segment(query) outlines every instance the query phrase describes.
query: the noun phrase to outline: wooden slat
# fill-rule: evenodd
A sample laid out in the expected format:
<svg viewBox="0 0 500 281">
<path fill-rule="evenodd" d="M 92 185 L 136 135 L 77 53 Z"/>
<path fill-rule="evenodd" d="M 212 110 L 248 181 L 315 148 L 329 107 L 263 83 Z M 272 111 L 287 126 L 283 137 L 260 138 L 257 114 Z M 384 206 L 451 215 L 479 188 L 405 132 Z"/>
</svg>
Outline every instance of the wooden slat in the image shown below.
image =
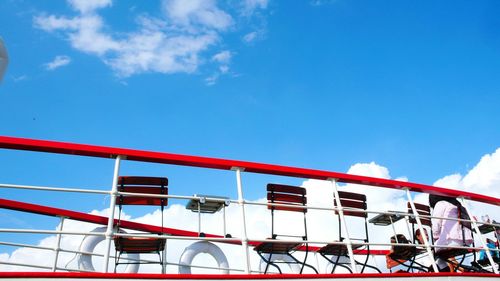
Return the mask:
<svg viewBox="0 0 500 281">
<path fill-rule="evenodd" d="M 132 237 L 122 237 L 116 236 L 118 237 L 114 237 L 115 246 L 116 250 L 120 252 L 133 253 L 146 253 L 163 251 L 165 246 L 165 240 L 157 238 Z"/>
<path fill-rule="evenodd" d="M 268 209 L 273 210 L 285 211 L 289 211 L 300 212 L 307 213 L 307 209 L 305 208 L 298 208 L 283 206 L 268 206 Z M 301 205 L 295 205 L 298 206 L 303 206 Z M 291 204 L 289 205 L 293 205 L 295 204 Z"/>
<path fill-rule="evenodd" d="M 416 209 L 419 214 L 424 215 L 429 215 L 430 213 L 430 208 L 429 206 L 417 203 L 414 203 Z M 412 210 L 410 202 L 407 202 L 407 206 L 409 214 L 410 213 L 412 213 Z"/>
<path fill-rule="evenodd" d="M 340 199 L 348 199 L 360 201 L 366 201 L 366 195 L 362 194 L 355 193 L 342 191 L 338 191 Z"/>
<path fill-rule="evenodd" d="M 275 184 L 268 184 L 267 187 L 267 191 L 271 192 L 277 192 L 295 194 L 306 195 L 306 189 L 301 187 L 287 185 Z"/>
<path fill-rule="evenodd" d="M 254 250 L 260 253 L 265 253 L 284 254 L 288 253 L 291 251 L 296 249 L 302 245 L 302 243 L 292 242 L 263 242 L 253 248 L 255 249 Z"/>
<path fill-rule="evenodd" d="M 167 195 L 168 193 L 168 188 L 164 187 L 164 188 L 153 187 L 147 186 L 119 186 L 117 190 L 121 192 L 134 193 L 154 194 L 162 194 Z"/>
<path fill-rule="evenodd" d="M 168 178 L 164 177 L 153 177 L 133 176 L 120 176 L 118 179 L 118 185 L 144 185 L 163 186 L 167 186 L 168 184 Z"/>
<path fill-rule="evenodd" d="M 299 204 L 304 205 L 308 202 L 306 202 L 306 197 L 301 195 L 294 195 L 278 193 L 277 193 L 272 192 L 267 194 L 267 196 L 268 202 L 273 203 L 278 203 L 282 204 L 291 203 L 301 203 Z"/>
<path fill-rule="evenodd" d="M 352 200 L 340 199 L 342 207 L 358 209 L 365 210 L 367 209 L 367 205 L 365 202 L 359 201 L 354 201 Z M 337 206 L 337 203 L 335 199 L 334 202 L 334 206 Z"/>
<path fill-rule="evenodd" d="M 168 200 L 167 198 L 163 199 L 159 198 L 143 197 L 132 197 L 124 196 L 121 198 L 120 196 L 116 198 L 116 204 L 119 205 L 134 205 L 155 206 L 161 206 L 163 203 L 163 207 L 168 205 Z"/>
<path fill-rule="evenodd" d="M 355 212 L 343 209 L 345 210 L 343 210 L 344 216 L 351 216 L 358 217 L 367 218 L 367 213 L 357 212 Z M 339 214 L 339 212 L 337 211 L 335 211 L 335 214 Z"/>
</svg>

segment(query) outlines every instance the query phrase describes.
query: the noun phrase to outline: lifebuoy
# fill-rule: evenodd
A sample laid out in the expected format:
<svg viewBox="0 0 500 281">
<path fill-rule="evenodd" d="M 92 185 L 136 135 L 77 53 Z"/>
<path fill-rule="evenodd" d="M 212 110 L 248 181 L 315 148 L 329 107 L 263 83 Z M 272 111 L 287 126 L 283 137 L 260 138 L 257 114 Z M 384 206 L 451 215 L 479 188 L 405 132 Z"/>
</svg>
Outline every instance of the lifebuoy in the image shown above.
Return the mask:
<svg viewBox="0 0 500 281">
<path fill-rule="evenodd" d="M 281 261 L 288 264 L 289 267 L 293 274 L 294 273 L 299 273 L 301 269 L 301 267 L 297 264 L 295 260 L 293 260 L 290 256 L 282 254 L 275 254 L 269 255 L 271 254 L 265 254 L 266 259 L 272 261 L 270 262 L 277 261 Z M 264 272 L 267 265 L 261 258 L 261 260 L 259 266 L 259 270 L 260 272 Z"/>
<path fill-rule="evenodd" d="M 219 247 L 214 244 L 207 241 L 198 241 L 188 246 L 183 252 L 180 258 L 179 263 L 179 274 L 191 274 L 191 264 L 195 256 L 201 253 L 206 253 L 211 255 L 216 261 L 219 267 L 222 274 L 229 274 L 229 265 L 226 257 L 223 252 Z"/>
<path fill-rule="evenodd" d="M 82 252 L 86 252 L 90 253 L 94 251 L 94 249 L 98 243 L 102 242 L 105 238 L 104 236 L 86 235 L 83 240 L 78 251 Z M 88 254 L 80 253 L 77 260 L 79 269 L 85 271 L 95 271 L 92 262 L 92 255 Z M 128 264 L 125 270 L 126 273 L 137 273 L 139 268 L 139 264 Z M 105 233 L 108 227 L 97 227 L 90 232 L 98 232 Z M 127 254 L 128 258 L 135 259 L 139 260 L 139 254 Z"/>
</svg>

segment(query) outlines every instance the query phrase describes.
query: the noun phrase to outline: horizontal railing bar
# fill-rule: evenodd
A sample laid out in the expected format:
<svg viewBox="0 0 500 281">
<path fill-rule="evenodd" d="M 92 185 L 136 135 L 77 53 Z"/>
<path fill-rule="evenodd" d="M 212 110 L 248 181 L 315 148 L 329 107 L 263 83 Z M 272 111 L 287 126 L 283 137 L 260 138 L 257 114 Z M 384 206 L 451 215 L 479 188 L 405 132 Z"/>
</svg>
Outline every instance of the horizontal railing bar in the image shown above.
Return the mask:
<svg viewBox="0 0 500 281">
<path fill-rule="evenodd" d="M 54 248 L 26 244 L 6 242 L 0 242 L 0 245 L 16 247 L 20 247 L 37 249 L 42 250 L 54 251 Z M 82 254 L 100 257 L 104 257 L 104 255 L 99 253 L 79 251 L 60 248 L 59 251 L 64 252 L 76 254 Z M 195 265 L 187 265 L 194 268 L 211 269 L 225 269 L 233 271 L 237 271 L 244 272 L 242 269 L 224 268 Z M 157 261 L 146 259 L 137 259 L 131 258 L 127 256 L 122 256 L 120 259 L 132 261 L 145 262 L 155 262 Z M 174 265 L 178 266 L 182 264 L 177 263 L 167 262 L 167 265 Z M 115 255 L 110 255 L 110 258 L 115 258 Z"/>
<path fill-rule="evenodd" d="M 0 245 L 6 246 L 19 247 L 30 248 L 43 250 L 54 251 L 54 247 L 48 247 L 38 246 L 27 244 L 18 243 L 4 242 L 0 242 Z"/>
<path fill-rule="evenodd" d="M 0 242 L 0 245 L 16 247 L 20 247 L 36 249 L 43 250 L 54 251 L 54 247 L 46 247 L 27 244 L 16 243 L 6 242 Z M 91 252 L 80 251 L 61 248 L 57 249 L 61 252 L 64 252 L 76 254 L 82 254 L 100 257 L 104 257 L 104 255 L 102 254 Z M 136 259 L 126 256 L 119 259 L 121 259 L 135 261 L 137 261 L 156 262 L 156 261 L 145 259 Z M 110 258 L 115 258 L 115 256 L 110 254 Z"/>
<path fill-rule="evenodd" d="M 27 267 L 45 269 L 52 269 L 52 267 L 50 266 L 35 265 L 31 264 L 27 264 L 12 262 L 0 261 L 0 265 L 1 264 L 16 266 Z M 65 271 L 74 272 L 95 272 L 93 271 L 84 270 L 76 269 L 70 269 L 66 268 L 56 267 L 56 269 Z"/>
<path fill-rule="evenodd" d="M 229 201 L 232 203 L 237 203 L 238 201 L 236 200 L 226 199 L 207 197 L 194 196 L 174 195 L 159 194 L 141 193 L 136 193 L 124 192 L 118 191 L 116 196 L 123 195 L 127 197 L 141 197 L 162 198 L 180 199 L 191 200 L 200 200 L 203 198 L 210 201 L 215 202 L 225 203 L 225 202 Z"/>
<path fill-rule="evenodd" d="M 106 195 L 111 193 L 108 191 L 84 189 L 70 188 L 63 188 L 40 186 L 19 185 L 5 184 L 0 184 L 0 187 L 7 188 L 29 189 L 33 190 L 54 191 L 84 193 L 106 194 Z M 116 194 L 131 197 L 142 197 L 163 198 L 184 199 L 188 200 L 205 198 L 211 201 L 238 203 L 237 200 L 195 196 L 166 195 L 156 194 L 139 193 L 119 192 Z M 323 207 L 307 206 L 272 203 L 265 203 L 245 201 L 244 204 L 253 205 L 285 207 L 288 207 L 300 209 L 333 211 L 337 211 L 340 209 L 336 207 Z M 416 217 L 413 213 L 397 212 L 383 212 L 371 210 L 362 210 L 345 207 L 342 209 L 359 213 L 388 214 L 403 215 L 412 217 Z M 424 215 L 420 215 L 418 217 L 442 219 L 466 222 L 472 222 L 472 220 L 444 217 L 437 217 Z M 489 225 L 500 228 L 500 224 L 498 224 L 476 221 L 476 223 Z"/>
<path fill-rule="evenodd" d="M 214 269 L 227 270 L 231 271 L 244 272 L 244 270 L 240 269 L 224 267 L 214 267 L 210 266 L 194 265 L 189 265 L 177 263 L 167 262 L 167 265 L 183 266 L 187 266 L 193 268 L 210 269 Z"/>
<path fill-rule="evenodd" d="M 177 165 L 226 170 L 231 170 L 236 167 L 246 172 L 294 177 L 312 179 L 327 180 L 334 179 L 339 182 L 397 189 L 408 189 L 415 192 L 421 192 L 439 195 L 444 195 L 457 198 L 462 197 L 476 201 L 482 202 L 495 205 L 500 205 L 500 198 L 493 197 L 464 191 L 408 182 L 326 171 L 251 162 L 175 154 L 109 147 L 78 144 L 63 142 L 48 141 L 31 139 L 0 136 L 0 148 L 34 151 L 95 157 L 106 158 L 114 158 L 119 155 L 128 160 L 145 162 Z"/>
<path fill-rule="evenodd" d="M 115 236 L 130 237 L 156 238 L 170 240 L 187 240 L 223 242 L 231 241 L 234 242 L 241 242 L 241 239 L 231 238 L 219 238 L 197 237 L 171 236 L 160 236 L 152 234 L 136 234 L 116 233 Z M 285 243 L 294 242 L 300 243 L 321 244 L 328 244 L 347 245 L 347 242 L 318 240 L 300 240 L 282 239 L 278 240 L 272 239 L 249 239 L 250 241 L 259 243 L 262 242 Z M 423 245 L 415 244 L 393 243 L 356 242 L 355 244 L 375 246 L 410 246 L 423 247 Z M 446 248 L 469 249 L 482 250 L 484 249 L 481 247 L 455 246 L 443 245 L 431 245 L 431 247 L 438 248 Z M 94 233 L 90 232 L 88 233 L 68 232 L 62 231 L 61 234 L 74 235 L 97 235 L 101 236 L 106 235 L 103 233 Z M 13 230 L 13 233 L 30 233 L 30 230 L 10 229 L 11 230 L 0 229 L 0 232 L 5 232 Z M 35 230 L 31 232 L 35 233 L 46 233 L 50 231 Z M 490 249 L 493 251 L 500 251 L 497 249 Z M 45 250 L 53 250 L 53 248 L 48 248 Z M 56 230 L 51 232 L 57 232 Z"/>
<path fill-rule="evenodd" d="M 97 232 L 75 232 L 67 231 L 47 230 L 27 229 L 10 229 L 2 228 L 1 230 L 0 228 L 0 233 L 18 233 L 39 234 L 55 234 L 76 235 L 84 235 L 101 236 L 105 236 L 105 233 Z"/>
<path fill-rule="evenodd" d="M 24 185 L 4 184 L 0 184 L 0 188 L 6 188 L 25 189 L 32 190 L 49 191 L 70 192 L 79 193 L 83 193 L 104 194 L 110 194 L 110 192 L 108 191 L 98 190 L 88 189 L 66 188 L 55 187 L 39 186 Z"/>
</svg>

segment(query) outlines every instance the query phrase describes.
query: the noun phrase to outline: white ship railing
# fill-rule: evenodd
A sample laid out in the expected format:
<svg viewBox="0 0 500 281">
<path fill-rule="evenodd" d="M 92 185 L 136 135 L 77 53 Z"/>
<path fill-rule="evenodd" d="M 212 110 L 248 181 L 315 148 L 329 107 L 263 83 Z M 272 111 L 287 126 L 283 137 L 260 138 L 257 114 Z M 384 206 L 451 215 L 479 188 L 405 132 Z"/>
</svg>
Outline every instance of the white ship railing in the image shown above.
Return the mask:
<svg viewBox="0 0 500 281">
<path fill-rule="evenodd" d="M 24 247 L 54 252 L 54 261 L 52 267 L 16 263 L 12 262 L 0 262 L 4 264 L 19 266 L 26 266 L 42 269 L 76 271 L 82 270 L 57 267 L 60 252 L 79 254 L 88 254 L 94 256 L 103 256 L 103 272 L 109 272 L 109 259 L 114 258 L 111 254 L 111 245 L 113 237 L 117 236 L 132 237 L 152 237 L 170 240 L 185 240 L 208 241 L 241 244 L 241 248 L 244 259 L 244 269 L 229 268 L 230 271 L 250 273 L 257 272 L 251 269 L 250 260 L 249 243 L 264 242 L 272 241 L 276 243 L 297 242 L 297 240 L 285 239 L 277 240 L 249 238 L 247 234 L 245 209 L 245 205 L 268 206 L 282 206 L 312 210 L 337 211 L 345 230 L 346 237 L 345 242 L 331 241 L 300 240 L 300 242 L 320 245 L 329 244 L 337 244 L 346 245 L 349 253 L 351 268 L 356 273 L 357 267 L 354 258 L 355 254 L 343 210 L 372 214 L 397 214 L 415 218 L 418 228 L 424 237 L 424 245 L 418 245 L 426 248 L 428 258 L 435 272 L 439 272 L 434 258 L 432 249 L 441 248 L 449 248 L 479 250 L 484 250 L 491 265 L 496 265 L 490 251 L 500 251 L 496 249 L 491 249 L 485 244 L 486 239 L 479 230 L 478 224 L 484 224 L 500 228 L 500 224 L 481 222 L 476 221 L 468 206 L 467 197 L 491 204 L 500 205 L 500 200 L 493 198 L 443 189 L 439 189 L 460 198 L 464 207 L 472 220 L 419 215 L 411 194 L 411 189 L 421 189 L 422 185 L 411 187 L 416 184 L 400 182 L 398 188 L 405 191 L 407 199 L 412 209 L 412 213 L 391 212 L 383 212 L 372 210 L 359 210 L 343 207 L 339 198 L 337 183 L 339 178 L 327 177 L 327 171 L 321 176 L 330 182 L 335 196 L 337 207 L 301 206 L 292 206 L 285 204 L 250 202 L 245 200 L 243 194 L 242 173 L 246 171 L 244 165 L 231 167 L 236 177 L 237 199 L 225 199 L 205 197 L 213 201 L 227 201 L 239 205 L 242 222 L 240 238 L 212 237 L 193 237 L 169 235 L 138 234 L 116 233 L 114 224 L 116 201 L 116 196 L 130 196 L 195 200 L 200 200 L 201 197 L 193 196 L 166 195 L 146 194 L 121 192 L 117 190 L 117 185 L 121 162 L 127 159 L 127 153 L 120 154 L 114 155 L 115 161 L 112 187 L 110 191 L 94 189 L 23 185 L 0 183 L 0 188 L 22 189 L 57 192 L 72 192 L 76 193 L 109 195 L 109 210 L 106 233 L 68 231 L 64 231 L 65 216 L 61 216 L 58 230 L 14 229 L 0 229 L 0 233 L 14 233 L 47 234 L 56 235 L 56 242 L 53 248 L 18 243 L 0 242 L 0 245 L 16 247 Z M 430 245 L 420 218 L 435 219 L 441 219 L 470 222 L 482 247 L 445 246 Z M 89 235 L 104 236 L 106 240 L 106 246 L 104 254 L 91 253 L 61 248 L 60 243 L 62 235 Z M 82 152 L 70 152 L 52 147 L 55 143 L 45 146 L 43 141 L 32 148 L 22 144 L 24 139 L 17 139 L 19 149 L 68 154 L 88 155 L 97 151 L 86 151 L 85 146 L 81 145 Z M 288 173 L 303 178 L 308 178 L 306 173 L 311 172 L 311 178 L 317 178 L 320 171 L 296 169 Z M 0 148 L 16 149 L 16 138 L 0 137 Z M 415 244 L 391 243 L 356 242 L 356 244 L 387 247 L 396 246 L 415 246 Z M 253 172 L 265 174 L 280 174 L 276 172 L 270 172 L 274 166 L 270 165 L 265 165 L 269 171 L 263 168 Z M 214 168 L 200 160 L 200 164 L 189 163 L 184 165 Z M 390 185 L 385 179 L 383 184 L 372 184 L 376 186 L 386 187 Z M 371 185 L 372 177 L 366 183 L 361 180 L 358 184 Z M 498 274 L 498 267 L 492 266 L 494 273 Z M 228 160 L 219 160 L 226 164 L 233 163 Z M 135 161 L 156 162 L 161 161 L 135 160 Z M 183 162 L 178 159 L 164 161 Z M 214 268 L 203 266 L 192 266 L 202 268 Z M 232 161 L 237 164 L 246 162 Z M 166 263 L 170 265 L 179 265 L 175 263 Z M 343 182 L 350 182 L 351 179 L 347 179 Z M 183 165 L 182 163 L 174 163 L 178 165 Z M 149 261 L 144 259 L 140 261 Z"/>
</svg>

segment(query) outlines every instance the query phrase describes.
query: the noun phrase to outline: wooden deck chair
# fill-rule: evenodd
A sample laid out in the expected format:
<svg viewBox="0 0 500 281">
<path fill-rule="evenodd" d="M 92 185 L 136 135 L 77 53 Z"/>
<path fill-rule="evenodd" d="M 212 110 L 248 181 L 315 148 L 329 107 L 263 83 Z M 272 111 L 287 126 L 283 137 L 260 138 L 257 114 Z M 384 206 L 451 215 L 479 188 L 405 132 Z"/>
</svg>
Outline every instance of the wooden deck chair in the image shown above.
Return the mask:
<svg viewBox="0 0 500 281">
<path fill-rule="evenodd" d="M 399 245 L 393 246 L 390 252 L 387 256 L 387 265 L 388 269 L 392 272 L 392 268 L 397 265 L 401 265 L 409 271 L 413 271 L 413 269 L 418 269 L 419 271 L 428 272 L 427 268 L 423 265 L 419 263 L 414 260 L 415 256 L 425 250 L 421 248 L 417 248 L 417 246 L 408 241 L 406 237 L 402 234 L 396 234 L 398 235 L 390 237 L 391 243 L 407 244 L 405 245 Z"/>
<path fill-rule="evenodd" d="M 115 248 L 115 273 L 116 267 L 120 264 L 141 264 L 148 263 L 159 264 L 164 268 L 164 261 L 161 254 L 165 249 L 166 239 L 151 237 L 134 237 L 114 236 Z M 122 176 L 118 178 L 118 191 L 130 193 L 157 194 L 168 195 L 168 179 L 163 177 L 150 177 L 128 176 Z M 120 232 L 121 213 L 124 205 L 160 206 L 161 210 L 161 225 L 163 233 L 163 214 L 164 208 L 168 203 L 168 198 L 159 198 L 139 196 L 129 196 L 119 195 L 116 199 L 116 203 L 119 208 L 119 214 L 117 226 L 117 231 Z M 157 254 L 159 258 L 159 262 L 124 261 L 120 261 L 121 255 L 124 253 L 153 254 Z"/>
<path fill-rule="evenodd" d="M 367 211 L 366 196 L 367 195 L 348 192 L 338 191 L 339 197 L 343 210 L 344 216 L 349 216 L 361 219 L 364 221 L 364 232 L 365 234 L 363 238 L 354 238 L 350 237 L 350 240 L 356 240 L 368 243 L 369 239 L 368 230 L 367 213 L 362 211 Z M 333 264 L 332 272 L 333 274 L 337 266 L 340 266 L 352 272 L 352 269 L 348 266 L 351 263 L 342 262 L 339 258 L 344 257 L 349 258 L 349 255 L 347 245 L 343 244 L 335 244 L 331 243 L 324 246 L 316 251 L 328 261 Z M 357 250 L 366 249 L 366 257 L 364 262 L 355 261 L 355 263 L 362 266 L 361 274 L 365 269 L 367 267 L 372 268 L 378 272 L 382 272 L 377 268 L 367 264 L 370 253 L 370 249 L 369 245 L 367 245 L 352 243 L 352 250 Z M 345 238 L 342 234 L 341 219 L 339 215 L 338 218 L 339 242 L 343 242 Z M 337 207 L 337 202 L 334 197 L 334 206 Z M 337 216 L 339 213 L 336 209 L 335 213 Z"/>
<path fill-rule="evenodd" d="M 307 208 L 296 208 L 301 206 L 305 207 L 307 203 L 306 194 L 306 189 L 301 187 L 277 184 L 267 184 L 267 197 L 268 203 L 287 205 L 288 206 L 275 206 L 267 205 L 271 212 L 271 239 L 276 239 L 281 236 L 286 237 L 291 237 L 300 238 L 305 241 L 307 240 L 307 222 L 306 218 Z M 271 241 L 258 244 L 254 249 L 266 264 L 264 272 L 266 274 L 270 266 L 275 267 L 281 274 L 282 272 L 277 263 L 295 263 L 301 265 L 300 274 L 306 266 L 318 273 L 314 267 L 306 263 L 308 254 L 308 242 L 285 242 Z M 297 212 L 303 214 L 303 223 L 304 235 L 300 236 L 277 234 L 275 231 L 275 211 Z M 300 261 L 291 254 L 304 246 L 305 248 L 305 256 L 303 261 Z M 273 260 L 273 255 L 283 255 L 289 257 L 289 261 L 279 261 Z M 294 221 L 289 222 L 295 224 L 299 221 Z"/>
<path fill-rule="evenodd" d="M 415 246 L 412 252 L 409 252 L 407 257 L 410 263 L 404 264 L 409 267 L 409 271 L 413 271 L 415 269 L 426 272 L 430 269 L 416 261 L 418 257 L 427 253 L 424 244 L 420 243 L 417 238 L 417 233 L 419 230 L 416 218 L 415 218 L 410 202 L 407 202 L 407 212 L 409 215 L 408 223 L 412 224 L 411 225 L 412 236 L 411 241 Z M 414 203 L 416 210 L 423 228 L 426 232 L 426 235 L 430 244 L 434 244 L 432 236 L 432 232 L 431 211 L 429 206 L 424 204 Z M 435 253 L 434 249 L 431 250 Z"/>
</svg>

